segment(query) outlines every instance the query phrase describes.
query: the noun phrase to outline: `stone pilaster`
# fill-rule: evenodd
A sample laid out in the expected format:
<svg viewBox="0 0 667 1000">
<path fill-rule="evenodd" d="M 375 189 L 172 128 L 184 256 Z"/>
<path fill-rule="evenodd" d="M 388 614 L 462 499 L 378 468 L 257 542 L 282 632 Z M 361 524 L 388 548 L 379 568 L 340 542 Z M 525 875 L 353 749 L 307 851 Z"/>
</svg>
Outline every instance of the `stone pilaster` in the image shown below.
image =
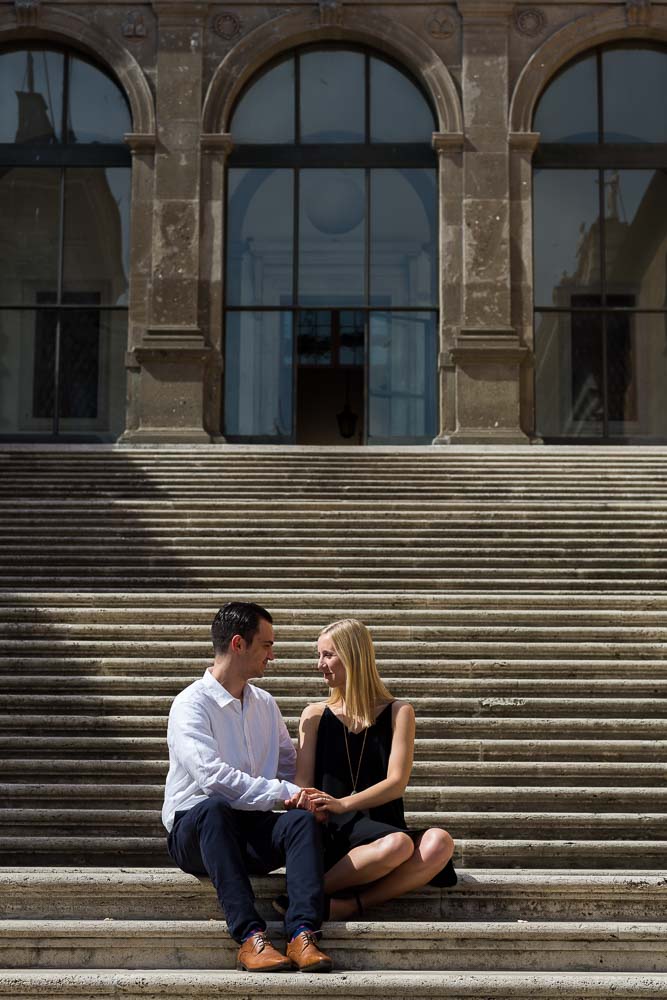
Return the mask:
<svg viewBox="0 0 667 1000">
<path fill-rule="evenodd" d="M 447 359 L 454 368 L 456 409 L 455 430 L 443 436 L 443 442 L 522 443 L 528 441 L 520 427 L 520 366 L 526 352 L 511 321 L 510 224 L 510 178 L 508 136 L 508 34 L 513 5 L 505 0 L 457 0 L 462 19 L 462 86 L 465 138 L 463 164 L 463 317 Z"/>
<path fill-rule="evenodd" d="M 211 349 L 201 331 L 199 314 L 200 144 L 204 31 L 208 6 L 183 0 L 157 0 L 152 4 L 158 20 L 157 81 L 156 103 L 157 139 L 154 172 L 152 231 L 152 276 L 147 322 L 140 337 L 135 336 L 129 362 L 134 388 L 132 401 L 133 421 L 123 437 L 128 441 L 210 441 L 210 437 L 203 427 L 204 395 L 204 372 Z"/>
<path fill-rule="evenodd" d="M 223 255 L 225 240 L 225 223 L 224 178 L 227 159 L 233 148 L 232 136 L 228 133 L 202 133 L 201 138 L 202 162 L 201 266 L 200 283 L 200 322 L 211 351 L 205 373 L 204 400 L 204 425 L 216 442 L 224 442 L 222 431 L 224 354 L 223 335 L 224 320 L 223 311 L 225 277 Z"/>
<path fill-rule="evenodd" d="M 535 397 L 534 382 L 534 329 L 533 306 L 532 186 L 532 158 L 540 137 L 538 132 L 516 132 L 509 135 L 511 212 L 510 219 L 511 243 L 511 322 L 520 342 L 527 350 L 526 362 L 521 366 L 520 393 L 520 410 L 525 416 L 522 426 L 534 441 L 534 430 Z"/>
<path fill-rule="evenodd" d="M 461 292 L 463 243 L 462 232 L 463 155 L 464 137 L 462 133 L 434 133 L 432 143 L 438 155 L 438 176 L 440 196 L 439 207 L 439 242 L 440 282 L 439 291 L 440 321 L 438 366 L 440 415 L 439 420 L 439 432 L 433 443 L 447 443 L 451 434 L 456 430 L 456 402 L 455 369 L 450 353 L 456 342 L 456 335 L 462 321 L 462 296 Z"/>
</svg>

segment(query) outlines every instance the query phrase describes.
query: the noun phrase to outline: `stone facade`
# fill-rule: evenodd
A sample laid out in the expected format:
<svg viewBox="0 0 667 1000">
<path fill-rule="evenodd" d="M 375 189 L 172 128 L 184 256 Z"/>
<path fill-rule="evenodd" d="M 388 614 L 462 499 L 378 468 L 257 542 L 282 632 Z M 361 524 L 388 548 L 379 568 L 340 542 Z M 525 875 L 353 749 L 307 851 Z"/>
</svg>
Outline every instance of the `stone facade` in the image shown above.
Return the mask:
<svg viewBox="0 0 667 1000">
<path fill-rule="evenodd" d="M 440 430 L 436 443 L 472 442 L 527 443 L 534 439 L 531 207 L 531 157 L 540 137 L 532 131 L 532 116 L 539 94 L 562 65 L 591 46 L 622 40 L 667 41 L 667 4 L 639 0 L 571 3 L 547 0 L 535 5 L 495 0 L 458 0 L 457 4 L 361 0 L 293 0 L 287 3 L 250 0 L 222 5 L 173 0 L 141 4 L 15 0 L 0 7 L 0 35 L 3 45 L 41 39 L 77 47 L 111 70 L 123 88 L 131 105 L 133 132 L 125 138 L 133 153 L 131 264 L 126 441 L 222 441 L 224 165 L 235 140 L 228 127 L 234 103 L 246 83 L 269 59 L 303 44 L 332 41 L 365 45 L 405 66 L 429 94 L 439 122 L 432 141 L 439 161 L 440 199 Z"/>
</svg>

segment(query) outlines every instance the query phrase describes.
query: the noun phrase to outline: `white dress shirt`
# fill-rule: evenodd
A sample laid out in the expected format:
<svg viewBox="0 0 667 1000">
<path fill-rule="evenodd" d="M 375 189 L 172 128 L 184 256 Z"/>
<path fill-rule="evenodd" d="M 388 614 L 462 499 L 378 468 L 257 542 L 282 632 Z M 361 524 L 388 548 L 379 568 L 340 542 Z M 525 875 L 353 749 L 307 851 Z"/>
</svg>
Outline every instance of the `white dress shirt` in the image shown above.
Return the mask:
<svg viewBox="0 0 667 1000">
<path fill-rule="evenodd" d="M 202 678 L 192 683 L 176 697 L 170 710 L 167 735 L 170 763 L 161 818 L 168 831 L 172 829 L 175 811 L 186 810 L 213 795 L 221 796 L 235 809 L 269 811 L 300 790 L 293 782 L 296 768 L 296 753 L 277 704 L 267 691 L 246 683 L 242 701 L 233 697 L 207 670 Z"/>
</svg>

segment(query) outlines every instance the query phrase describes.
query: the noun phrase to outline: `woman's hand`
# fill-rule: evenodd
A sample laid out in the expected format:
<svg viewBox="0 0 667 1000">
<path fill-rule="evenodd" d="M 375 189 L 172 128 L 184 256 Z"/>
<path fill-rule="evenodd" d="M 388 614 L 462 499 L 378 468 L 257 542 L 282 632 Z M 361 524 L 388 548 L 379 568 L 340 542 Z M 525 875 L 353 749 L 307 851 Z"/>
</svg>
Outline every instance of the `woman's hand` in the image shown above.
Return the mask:
<svg viewBox="0 0 667 1000">
<path fill-rule="evenodd" d="M 341 814 L 350 811 L 350 806 L 346 797 L 338 799 L 322 791 L 315 788 L 306 788 L 301 791 L 306 793 L 316 812 L 324 810 L 330 814 Z"/>
</svg>

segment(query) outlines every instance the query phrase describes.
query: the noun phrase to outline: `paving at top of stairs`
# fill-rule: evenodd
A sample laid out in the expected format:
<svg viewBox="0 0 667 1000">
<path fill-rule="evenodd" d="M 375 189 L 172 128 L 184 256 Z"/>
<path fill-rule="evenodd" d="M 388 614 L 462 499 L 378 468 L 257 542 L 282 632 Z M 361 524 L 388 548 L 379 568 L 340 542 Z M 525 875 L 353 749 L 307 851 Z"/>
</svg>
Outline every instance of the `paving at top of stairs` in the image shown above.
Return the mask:
<svg viewBox="0 0 667 1000">
<path fill-rule="evenodd" d="M 667 760 L 667 450 L 485 449 L 57 449 L 0 448 L 0 798 L 0 852 L 11 867 L 0 869 L 0 954 L 13 969 L 0 973 L 0 997 L 237 997 L 261 996 L 511 998 L 667 998 L 667 806 L 663 789 Z M 159 809 L 166 762 L 164 722 L 170 699 L 211 661 L 207 627 L 218 606 L 230 598 L 257 600 L 275 613 L 277 659 L 262 684 L 275 693 L 293 731 L 302 705 L 324 694 L 314 672 L 314 638 L 325 623 L 348 614 L 366 620 L 375 636 L 382 674 L 396 695 L 413 700 L 419 716 L 414 770 L 405 805 L 413 825 L 446 825 L 456 836 L 461 882 L 454 890 L 424 889 L 368 914 L 368 921 L 330 926 L 329 939 L 339 970 L 330 977 L 243 977 L 226 970 L 234 957 L 209 883 L 174 870 L 166 854 Z M 254 881 L 260 906 L 267 915 L 283 874 Z"/>
</svg>

